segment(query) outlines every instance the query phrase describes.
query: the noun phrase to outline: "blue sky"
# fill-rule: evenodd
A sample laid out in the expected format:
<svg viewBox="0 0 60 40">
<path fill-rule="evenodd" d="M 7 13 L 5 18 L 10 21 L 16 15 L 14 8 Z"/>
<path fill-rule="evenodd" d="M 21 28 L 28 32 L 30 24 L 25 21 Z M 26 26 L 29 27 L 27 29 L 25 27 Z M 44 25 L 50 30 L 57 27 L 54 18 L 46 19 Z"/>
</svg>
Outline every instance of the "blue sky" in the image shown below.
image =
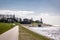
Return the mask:
<svg viewBox="0 0 60 40">
<path fill-rule="evenodd" d="M 28 11 L 34 11 L 35 13 L 33 14 L 39 15 L 37 14 L 43 13 L 47 13 L 51 15 L 60 15 L 60 0 L 0 0 L 0 10 L 15 10 Z"/>
</svg>

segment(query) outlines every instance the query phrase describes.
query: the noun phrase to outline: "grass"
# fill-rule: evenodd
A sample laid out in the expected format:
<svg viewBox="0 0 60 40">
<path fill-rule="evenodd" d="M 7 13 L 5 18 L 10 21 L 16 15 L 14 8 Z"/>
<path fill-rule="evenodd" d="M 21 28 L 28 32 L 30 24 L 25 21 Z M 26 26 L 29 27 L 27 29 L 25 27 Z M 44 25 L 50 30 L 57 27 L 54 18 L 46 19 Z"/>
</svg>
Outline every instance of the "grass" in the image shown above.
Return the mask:
<svg viewBox="0 0 60 40">
<path fill-rule="evenodd" d="M 5 32 L 13 27 L 14 27 L 13 23 L 0 23 L 0 34 L 1 34 Z"/>
<path fill-rule="evenodd" d="M 19 31 L 21 33 L 19 34 L 20 35 L 19 38 L 20 38 L 20 40 L 51 40 L 50 38 L 47 38 L 48 37 L 43 36 L 33 32 L 21 26 L 20 24 Z M 21 36 L 24 36 L 24 37 L 21 37 Z M 21 30 L 21 29 L 23 29 Z M 23 30 L 23 31 L 22 31 Z"/>
</svg>

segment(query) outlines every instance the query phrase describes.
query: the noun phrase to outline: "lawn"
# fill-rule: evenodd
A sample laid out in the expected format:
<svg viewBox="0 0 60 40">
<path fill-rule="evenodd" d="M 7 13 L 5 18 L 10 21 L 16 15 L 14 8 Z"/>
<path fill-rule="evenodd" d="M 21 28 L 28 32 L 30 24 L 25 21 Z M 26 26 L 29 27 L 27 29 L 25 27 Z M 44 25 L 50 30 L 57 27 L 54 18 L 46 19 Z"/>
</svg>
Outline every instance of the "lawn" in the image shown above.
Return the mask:
<svg viewBox="0 0 60 40">
<path fill-rule="evenodd" d="M 19 29 L 19 33 L 20 37 L 19 35 L 20 40 L 51 40 L 51 39 L 46 37 L 33 32 L 25 28 L 20 25 Z"/>
<path fill-rule="evenodd" d="M 13 23 L 0 23 L 0 34 L 1 34 L 14 27 Z"/>
</svg>

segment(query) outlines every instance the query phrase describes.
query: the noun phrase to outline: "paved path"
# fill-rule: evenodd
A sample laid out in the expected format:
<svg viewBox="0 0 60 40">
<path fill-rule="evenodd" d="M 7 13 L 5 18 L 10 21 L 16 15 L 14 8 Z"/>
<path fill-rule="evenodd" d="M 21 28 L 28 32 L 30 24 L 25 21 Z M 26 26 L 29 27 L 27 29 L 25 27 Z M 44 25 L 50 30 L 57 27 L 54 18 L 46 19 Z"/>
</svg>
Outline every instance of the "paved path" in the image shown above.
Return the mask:
<svg viewBox="0 0 60 40">
<path fill-rule="evenodd" d="M 19 36 L 18 30 L 18 26 L 15 26 L 15 27 L 6 32 L 1 35 L 0 36 L 0 40 L 18 40 L 18 34 Z"/>
</svg>

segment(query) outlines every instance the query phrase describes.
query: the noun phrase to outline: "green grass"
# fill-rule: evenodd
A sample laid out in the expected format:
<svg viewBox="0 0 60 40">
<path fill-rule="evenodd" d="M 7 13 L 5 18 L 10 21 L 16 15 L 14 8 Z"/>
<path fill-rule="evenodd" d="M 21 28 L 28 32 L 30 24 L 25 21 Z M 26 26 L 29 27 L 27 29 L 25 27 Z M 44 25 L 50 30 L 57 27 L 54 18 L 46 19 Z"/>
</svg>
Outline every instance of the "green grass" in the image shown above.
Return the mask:
<svg viewBox="0 0 60 40">
<path fill-rule="evenodd" d="M 13 27 L 14 27 L 13 23 L 0 23 L 0 34 L 1 34 L 5 32 Z"/>
<path fill-rule="evenodd" d="M 29 30 L 25 28 L 20 25 L 20 27 L 26 32 L 30 34 L 28 35 L 32 35 L 32 38 L 36 38 L 33 40 L 51 40 L 51 39 L 44 36 L 38 34 Z"/>
</svg>

